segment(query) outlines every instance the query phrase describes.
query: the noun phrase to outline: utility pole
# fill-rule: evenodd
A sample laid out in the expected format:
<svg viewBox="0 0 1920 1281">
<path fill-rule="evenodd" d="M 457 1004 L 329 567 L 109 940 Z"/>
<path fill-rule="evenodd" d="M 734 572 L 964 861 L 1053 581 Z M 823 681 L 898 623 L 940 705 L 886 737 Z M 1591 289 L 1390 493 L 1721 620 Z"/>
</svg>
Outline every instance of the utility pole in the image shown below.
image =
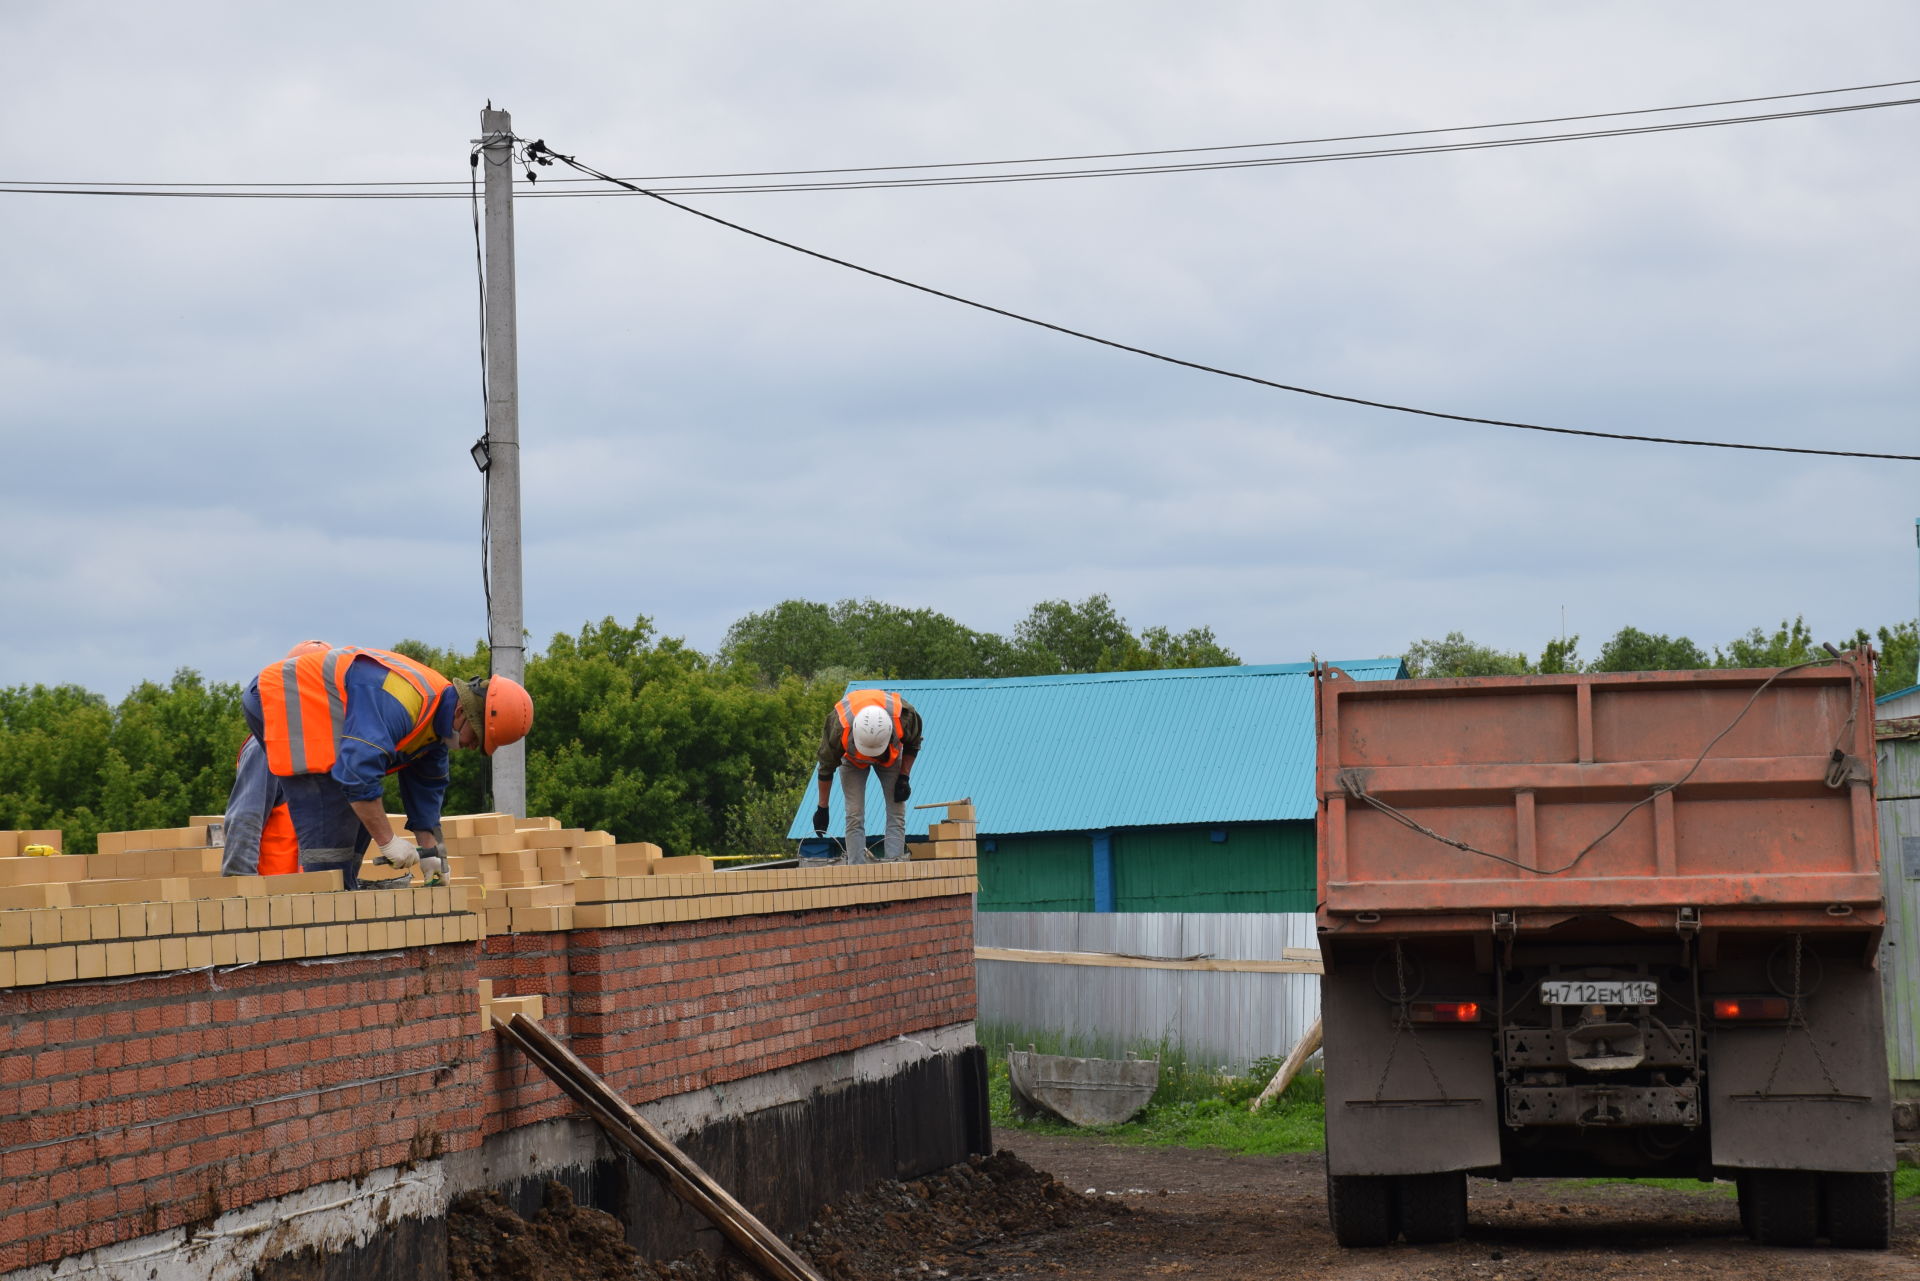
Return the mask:
<svg viewBox="0 0 1920 1281">
<path fill-rule="evenodd" d="M 524 683 L 525 656 L 521 550 L 521 518 L 513 211 L 513 153 L 510 114 L 490 107 L 482 112 L 479 154 L 484 170 L 485 252 L 486 445 L 485 479 L 489 521 L 489 572 L 491 606 L 488 623 L 492 674 Z M 525 739 L 497 750 L 491 757 L 493 806 L 521 818 L 526 815 Z"/>
</svg>

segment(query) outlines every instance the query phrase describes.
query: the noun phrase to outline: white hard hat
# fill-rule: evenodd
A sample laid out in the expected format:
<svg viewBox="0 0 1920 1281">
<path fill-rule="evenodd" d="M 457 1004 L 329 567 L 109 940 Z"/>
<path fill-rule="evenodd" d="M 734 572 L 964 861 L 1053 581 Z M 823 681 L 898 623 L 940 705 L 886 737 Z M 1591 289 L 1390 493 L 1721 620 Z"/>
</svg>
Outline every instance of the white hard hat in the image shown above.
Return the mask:
<svg viewBox="0 0 1920 1281">
<path fill-rule="evenodd" d="M 882 754 L 886 749 L 892 737 L 892 721 L 885 710 L 877 706 L 868 706 L 860 709 L 853 718 L 852 735 L 854 749 L 863 756 L 873 757 Z"/>
</svg>

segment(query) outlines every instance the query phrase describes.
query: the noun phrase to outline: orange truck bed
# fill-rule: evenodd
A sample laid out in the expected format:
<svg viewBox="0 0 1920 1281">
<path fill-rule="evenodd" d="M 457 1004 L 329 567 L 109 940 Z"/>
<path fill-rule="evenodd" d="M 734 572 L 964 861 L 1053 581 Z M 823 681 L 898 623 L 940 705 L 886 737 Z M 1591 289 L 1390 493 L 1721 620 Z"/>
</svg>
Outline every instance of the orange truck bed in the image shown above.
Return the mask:
<svg viewBox="0 0 1920 1281">
<path fill-rule="evenodd" d="M 1874 927 L 1884 921 L 1873 793 L 1872 659 L 1856 651 L 1834 662 L 1802 668 L 1362 682 L 1326 666 L 1317 679 L 1319 922 L 1324 932 L 1404 933 L 1487 927 L 1493 913 L 1510 913 L 1517 930 L 1544 929 L 1575 916 L 1607 915 L 1639 926 L 1673 926 L 1677 918 L 1716 928 Z"/>
</svg>

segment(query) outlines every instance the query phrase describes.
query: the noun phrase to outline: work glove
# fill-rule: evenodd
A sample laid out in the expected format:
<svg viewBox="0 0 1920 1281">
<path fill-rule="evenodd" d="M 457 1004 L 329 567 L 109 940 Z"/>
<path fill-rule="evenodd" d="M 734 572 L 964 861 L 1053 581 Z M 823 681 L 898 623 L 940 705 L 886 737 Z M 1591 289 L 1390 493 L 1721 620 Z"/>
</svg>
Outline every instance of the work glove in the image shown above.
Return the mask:
<svg viewBox="0 0 1920 1281">
<path fill-rule="evenodd" d="M 813 828 L 817 836 L 825 836 L 829 822 L 829 810 L 827 806 L 821 805 L 815 811 L 813 817 Z"/>
<path fill-rule="evenodd" d="M 903 773 L 897 776 L 893 788 L 893 800 L 897 803 L 903 803 L 907 801 L 912 793 L 908 776 Z"/>
<path fill-rule="evenodd" d="M 405 869 L 411 869 L 420 862 L 420 852 L 413 842 L 402 835 L 395 835 L 391 840 L 379 847 L 379 855 L 372 861 L 376 863 Z"/>
<path fill-rule="evenodd" d="M 420 854 L 418 863 L 423 885 L 428 886 L 445 884 L 447 868 L 446 861 L 438 852 L 440 847 L 430 847 L 429 850 Z"/>
</svg>

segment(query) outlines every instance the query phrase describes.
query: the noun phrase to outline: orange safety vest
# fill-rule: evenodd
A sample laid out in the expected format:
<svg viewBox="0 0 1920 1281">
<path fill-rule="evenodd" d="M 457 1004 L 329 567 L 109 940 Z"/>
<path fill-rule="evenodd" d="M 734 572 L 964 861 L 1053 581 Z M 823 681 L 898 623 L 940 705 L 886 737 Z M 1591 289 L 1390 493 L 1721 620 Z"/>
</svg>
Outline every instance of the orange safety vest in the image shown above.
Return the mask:
<svg viewBox="0 0 1920 1281">
<path fill-rule="evenodd" d="M 902 698 L 898 695 L 877 690 L 860 690 L 842 697 L 835 708 L 842 730 L 843 758 L 856 766 L 891 767 L 900 759 L 904 734 L 901 721 Z M 892 722 L 892 733 L 887 752 L 882 757 L 866 757 L 854 749 L 852 738 L 852 723 L 858 711 L 870 706 L 879 706 L 887 712 Z"/>
<path fill-rule="evenodd" d="M 416 749 L 429 738 L 440 695 L 453 683 L 430 668 L 404 656 L 375 648 L 342 647 L 301 655 L 272 664 L 259 673 L 258 684 L 264 733 L 263 742 L 270 772 L 279 777 L 327 772 L 335 763 L 338 741 L 344 732 L 347 672 L 354 658 L 367 656 L 389 669 L 384 688 L 414 715 L 414 724 L 396 746 L 402 754 Z"/>
<path fill-rule="evenodd" d="M 282 875 L 300 872 L 297 839 L 288 804 L 283 802 L 273 808 L 263 822 L 258 848 L 257 875 Z M 243 742 L 240 755 L 236 757 L 236 769 L 247 744 Z"/>
</svg>

